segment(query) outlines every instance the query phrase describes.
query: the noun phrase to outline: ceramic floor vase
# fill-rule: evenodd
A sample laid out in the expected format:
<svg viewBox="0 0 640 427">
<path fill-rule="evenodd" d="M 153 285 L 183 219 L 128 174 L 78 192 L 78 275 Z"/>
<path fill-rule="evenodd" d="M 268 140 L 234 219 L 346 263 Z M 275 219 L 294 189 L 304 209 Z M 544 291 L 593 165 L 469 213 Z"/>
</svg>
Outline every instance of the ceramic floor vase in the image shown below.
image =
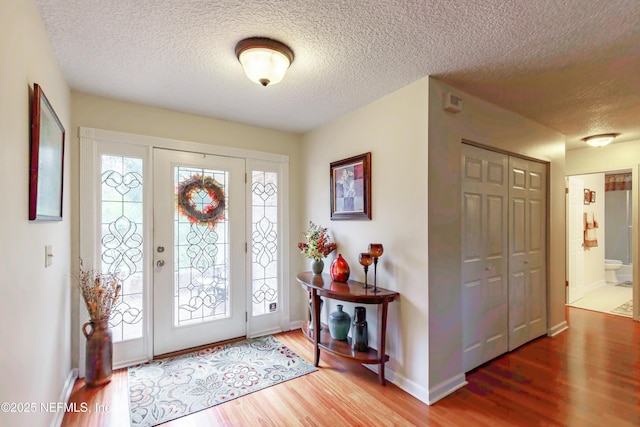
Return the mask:
<svg viewBox="0 0 640 427">
<path fill-rule="evenodd" d="M 109 327 L 107 319 L 102 321 L 91 321 L 84 324 L 82 330 L 87 340 L 86 345 L 86 352 L 85 381 L 88 386 L 97 386 L 105 384 L 111 380 L 112 372 L 112 361 L 113 353 L 112 332 Z M 87 331 L 87 326 L 91 326 L 91 332 Z"/>
<path fill-rule="evenodd" d="M 346 340 L 351 326 L 351 317 L 347 313 L 343 311 L 343 305 L 338 304 L 337 307 L 337 311 L 332 312 L 329 316 L 328 324 L 331 337 L 335 340 Z"/>
</svg>

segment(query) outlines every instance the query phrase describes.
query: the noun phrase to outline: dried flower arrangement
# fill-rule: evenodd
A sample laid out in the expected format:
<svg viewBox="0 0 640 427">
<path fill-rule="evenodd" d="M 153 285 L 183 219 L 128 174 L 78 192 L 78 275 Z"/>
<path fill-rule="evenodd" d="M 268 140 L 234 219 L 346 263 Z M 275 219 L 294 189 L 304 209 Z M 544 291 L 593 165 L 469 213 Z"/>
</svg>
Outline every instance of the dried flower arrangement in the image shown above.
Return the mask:
<svg viewBox="0 0 640 427">
<path fill-rule="evenodd" d="M 300 251 L 306 258 L 320 260 L 328 256 L 332 252 L 337 249 L 336 243 L 332 242 L 327 234 L 327 228 L 317 225 L 310 221 L 307 231 L 303 233 L 307 242 L 302 242 L 298 243 L 298 248 Z"/>
<path fill-rule="evenodd" d="M 116 304 L 121 288 L 116 274 L 105 274 L 97 272 L 91 268 L 85 268 L 82 259 L 80 263 L 79 273 L 77 277 L 79 287 L 86 305 L 89 316 L 92 322 L 107 320 L 110 315 L 112 307 Z"/>
</svg>

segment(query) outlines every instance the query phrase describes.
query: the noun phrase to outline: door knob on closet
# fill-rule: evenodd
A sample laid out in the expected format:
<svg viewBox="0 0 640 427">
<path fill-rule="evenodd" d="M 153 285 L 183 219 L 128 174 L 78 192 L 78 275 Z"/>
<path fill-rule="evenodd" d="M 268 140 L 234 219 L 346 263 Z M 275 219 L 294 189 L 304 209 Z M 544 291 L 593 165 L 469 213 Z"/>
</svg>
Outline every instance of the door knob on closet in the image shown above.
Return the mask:
<svg viewBox="0 0 640 427">
<path fill-rule="evenodd" d="M 163 260 L 158 260 L 156 263 L 157 267 L 163 267 L 165 265 L 165 261 Z"/>
</svg>

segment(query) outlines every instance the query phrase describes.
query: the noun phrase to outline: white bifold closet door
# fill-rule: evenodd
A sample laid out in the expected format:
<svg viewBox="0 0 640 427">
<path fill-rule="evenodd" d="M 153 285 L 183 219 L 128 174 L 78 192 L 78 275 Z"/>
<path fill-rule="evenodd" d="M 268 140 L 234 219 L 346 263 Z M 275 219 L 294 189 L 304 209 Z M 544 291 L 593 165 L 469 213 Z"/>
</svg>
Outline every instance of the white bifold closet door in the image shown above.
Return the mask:
<svg viewBox="0 0 640 427">
<path fill-rule="evenodd" d="M 465 372 L 546 333 L 546 168 L 544 164 L 518 158 L 463 143 L 462 156 L 462 306 L 463 328 L 463 364 Z"/>
</svg>

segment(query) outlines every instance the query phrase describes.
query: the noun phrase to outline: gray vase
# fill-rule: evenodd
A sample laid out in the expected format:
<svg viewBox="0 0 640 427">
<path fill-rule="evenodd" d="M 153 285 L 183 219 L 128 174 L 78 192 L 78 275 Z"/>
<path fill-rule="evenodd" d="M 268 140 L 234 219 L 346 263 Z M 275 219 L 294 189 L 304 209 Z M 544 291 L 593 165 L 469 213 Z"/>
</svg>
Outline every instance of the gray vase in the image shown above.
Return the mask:
<svg viewBox="0 0 640 427">
<path fill-rule="evenodd" d="M 335 340 L 346 340 L 349 331 L 351 326 L 351 317 L 347 313 L 343 311 L 343 305 L 337 305 L 337 311 L 332 312 L 329 316 L 328 323 L 329 321 L 329 329 L 331 337 Z"/>
<path fill-rule="evenodd" d="M 324 267 L 324 261 L 321 259 L 313 259 L 311 263 L 311 269 L 314 275 L 321 275 Z"/>
</svg>

